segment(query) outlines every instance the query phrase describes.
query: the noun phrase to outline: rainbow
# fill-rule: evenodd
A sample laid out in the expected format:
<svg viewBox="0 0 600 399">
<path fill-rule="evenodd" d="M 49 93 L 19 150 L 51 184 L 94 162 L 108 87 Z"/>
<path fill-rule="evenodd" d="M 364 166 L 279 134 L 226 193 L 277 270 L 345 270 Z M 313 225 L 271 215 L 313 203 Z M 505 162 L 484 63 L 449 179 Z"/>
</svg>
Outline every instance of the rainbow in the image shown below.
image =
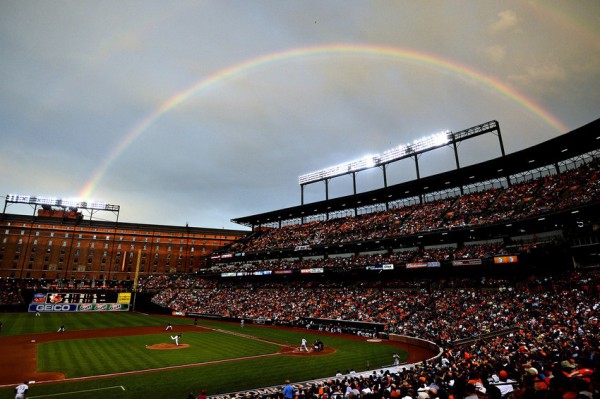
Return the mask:
<svg viewBox="0 0 600 399">
<path fill-rule="evenodd" d="M 598 24 L 593 22 L 594 18 L 582 18 L 582 16 L 576 14 L 575 10 L 571 8 L 569 2 L 560 2 L 556 3 L 546 2 L 530 2 L 526 5 L 537 14 L 539 18 L 544 21 L 548 21 L 562 32 L 567 32 L 573 41 L 573 34 L 578 38 L 575 40 L 583 40 L 588 43 L 597 51 L 600 47 Z M 581 11 L 585 10 L 585 6 L 583 6 Z"/>
<path fill-rule="evenodd" d="M 567 128 L 555 117 L 543 108 L 514 89 L 493 77 L 485 75 L 474 69 L 443 58 L 428 54 L 411 50 L 384 46 L 339 44 L 327 45 L 292 49 L 284 51 L 260 56 L 218 71 L 172 97 L 142 120 L 129 132 L 125 135 L 112 152 L 96 170 L 92 178 L 81 191 L 80 198 L 89 198 L 100 181 L 113 162 L 139 137 L 160 118 L 193 96 L 209 89 L 219 83 L 250 72 L 266 65 L 292 59 L 302 59 L 307 57 L 355 55 L 383 57 L 424 66 L 448 72 L 458 77 L 474 82 L 503 96 L 516 103 L 560 133 L 566 132 Z"/>
</svg>

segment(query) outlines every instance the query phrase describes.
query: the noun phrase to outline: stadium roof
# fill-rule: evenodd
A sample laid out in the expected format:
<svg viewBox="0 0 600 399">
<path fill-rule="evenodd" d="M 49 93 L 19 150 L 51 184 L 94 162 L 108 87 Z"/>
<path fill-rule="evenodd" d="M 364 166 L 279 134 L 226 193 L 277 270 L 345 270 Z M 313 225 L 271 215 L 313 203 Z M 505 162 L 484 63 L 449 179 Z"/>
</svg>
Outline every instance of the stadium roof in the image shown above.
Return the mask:
<svg viewBox="0 0 600 399">
<path fill-rule="evenodd" d="M 375 190 L 330 199 L 239 218 L 231 219 L 233 223 L 249 226 L 259 226 L 270 225 L 281 221 L 305 218 L 311 216 L 364 207 L 447 190 L 453 187 L 465 187 L 481 182 L 498 180 L 515 175 L 557 164 L 600 149 L 600 118 L 573 131 L 526 149 L 481 163 L 468 166 L 458 169 L 398 184 Z"/>
</svg>

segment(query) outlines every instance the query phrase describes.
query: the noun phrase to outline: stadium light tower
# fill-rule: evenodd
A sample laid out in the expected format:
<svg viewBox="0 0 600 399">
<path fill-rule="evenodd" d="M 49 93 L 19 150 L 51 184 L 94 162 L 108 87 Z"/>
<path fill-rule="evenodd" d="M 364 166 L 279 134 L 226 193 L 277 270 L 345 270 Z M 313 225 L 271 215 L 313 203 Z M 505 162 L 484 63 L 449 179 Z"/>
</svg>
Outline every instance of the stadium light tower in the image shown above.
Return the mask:
<svg viewBox="0 0 600 399">
<path fill-rule="evenodd" d="M 314 172 L 299 176 L 299 183 L 301 186 L 301 203 L 304 204 L 304 186 L 315 182 L 324 181 L 326 190 L 325 189 L 326 200 L 329 200 L 328 185 L 329 179 L 348 174 L 352 174 L 353 184 L 353 192 L 356 196 L 356 173 L 368 169 L 376 167 L 381 167 L 383 171 L 384 186 L 387 187 L 387 164 L 412 156 L 416 156 L 421 153 L 437 148 L 448 145 L 452 139 L 452 133 L 448 130 L 415 140 L 412 144 L 400 145 L 394 148 L 385 151 L 381 154 L 367 156 L 355 161 L 348 162 Z"/>
<path fill-rule="evenodd" d="M 417 181 L 420 177 L 418 157 L 423 153 L 443 147 L 452 145 L 454 152 L 457 169 L 461 169 L 458 154 L 457 143 L 487 133 L 494 133 L 498 135 L 500 145 L 501 155 L 505 155 L 498 121 L 490 121 L 456 133 L 447 130 L 418 139 L 409 144 L 403 144 L 377 155 L 370 155 L 355 161 L 348 162 L 299 176 L 299 183 L 301 187 L 301 204 L 304 205 L 304 186 L 321 181 L 325 181 L 325 199 L 329 200 L 328 185 L 329 179 L 345 175 L 351 174 L 353 181 L 353 192 L 356 196 L 356 173 L 376 167 L 382 167 L 384 187 L 387 188 L 387 167 L 390 163 L 409 158 L 414 158 Z"/>
<path fill-rule="evenodd" d="M 82 201 L 78 199 L 59 199 L 51 197 L 22 195 L 14 194 L 8 194 L 5 198 L 5 206 L 4 204 L 3 214 L 6 213 L 6 209 L 9 204 L 24 204 L 33 206 L 34 210 L 34 217 L 38 206 L 45 210 L 57 209 L 63 212 L 78 212 L 80 209 L 89 212 L 90 220 L 92 219 L 94 213 L 100 211 L 108 211 L 116 214 L 117 222 L 120 209 L 120 205 L 113 205 L 100 201 L 90 200 L 92 201 Z"/>
<path fill-rule="evenodd" d="M 433 135 L 416 140 L 412 144 L 406 145 L 402 145 L 386 151 L 380 155 L 370 155 L 354 161 L 344 163 L 314 172 L 302 175 L 298 178 L 301 185 L 313 183 L 327 179 L 384 165 L 401 159 L 416 152 L 421 152 L 447 145 L 450 141 L 451 131 L 445 131 Z"/>
</svg>

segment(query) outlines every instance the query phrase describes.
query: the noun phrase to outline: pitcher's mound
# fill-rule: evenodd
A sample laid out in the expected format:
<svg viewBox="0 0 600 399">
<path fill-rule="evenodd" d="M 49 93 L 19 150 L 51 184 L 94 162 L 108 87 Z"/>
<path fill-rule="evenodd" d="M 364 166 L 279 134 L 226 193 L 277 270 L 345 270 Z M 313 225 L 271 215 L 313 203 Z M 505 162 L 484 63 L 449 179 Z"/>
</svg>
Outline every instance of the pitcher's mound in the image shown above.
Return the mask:
<svg viewBox="0 0 600 399">
<path fill-rule="evenodd" d="M 182 349 L 186 348 L 190 346 L 189 344 L 181 344 L 177 346 L 176 344 L 172 343 L 158 343 L 160 344 L 148 345 L 146 347 L 147 349 L 156 350 L 169 350 Z"/>
</svg>

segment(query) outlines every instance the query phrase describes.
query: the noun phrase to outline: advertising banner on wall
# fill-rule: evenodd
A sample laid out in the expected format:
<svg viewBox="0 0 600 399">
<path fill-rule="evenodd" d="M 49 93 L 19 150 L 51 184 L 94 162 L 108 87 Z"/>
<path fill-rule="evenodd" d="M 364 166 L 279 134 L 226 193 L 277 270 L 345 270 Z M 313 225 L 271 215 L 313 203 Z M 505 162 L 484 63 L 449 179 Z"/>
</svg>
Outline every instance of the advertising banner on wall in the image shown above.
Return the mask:
<svg viewBox="0 0 600 399">
<path fill-rule="evenodd" d="M 59 304 L 33 303 L 29 305 L 28 311 L 31 312 L 76 312 L 78 308 L 78 304 L 67 304 L 61 303 Z"/>
<path fill-rule="evenodd" d="M 477 266 L 482 265 L 482 259 L 461 259 L 459 260 L 453 260 L 452 262 L 452 266 Z"/>
<path fill-rule="evenodd" d="M 435 261 L 431 261 L 433 262 L 415 262 L 407 263 L 406 266 L 407 269 L 429 268 L 434 267 L 440 267 L 442 263 Z"/>
<path fill-rule="evenodd" d="M 494 259 L 494 263 L 497 264 L 504 264 L 517 263 L 518 261 L 518 256 L 514 255 L 510 255 L 512 256 L 495 256 Z"/>
<path fill-rule="evenodd" d="M 47 304 L 43 303 L 39 304 L 33 303 L 29 305 L 28 312 L 38 312 L 42 313 L 51 312 L 96 312 L 101 311 L 106 312 L 125 311 L 129 311 L 129 304 L 107 303 L 77 304 L 68 304 L 64 303 L 56 304 Z"/>
<path fill-rule="evenodd" d="M 125 311 L 129 310 L 129 304 L 109 303 L 96 303 L 94 304 L 80 304 L 77 311 L 82 312 L 96 312 L 100 311 L 104 312 Z"/>
</svg>

